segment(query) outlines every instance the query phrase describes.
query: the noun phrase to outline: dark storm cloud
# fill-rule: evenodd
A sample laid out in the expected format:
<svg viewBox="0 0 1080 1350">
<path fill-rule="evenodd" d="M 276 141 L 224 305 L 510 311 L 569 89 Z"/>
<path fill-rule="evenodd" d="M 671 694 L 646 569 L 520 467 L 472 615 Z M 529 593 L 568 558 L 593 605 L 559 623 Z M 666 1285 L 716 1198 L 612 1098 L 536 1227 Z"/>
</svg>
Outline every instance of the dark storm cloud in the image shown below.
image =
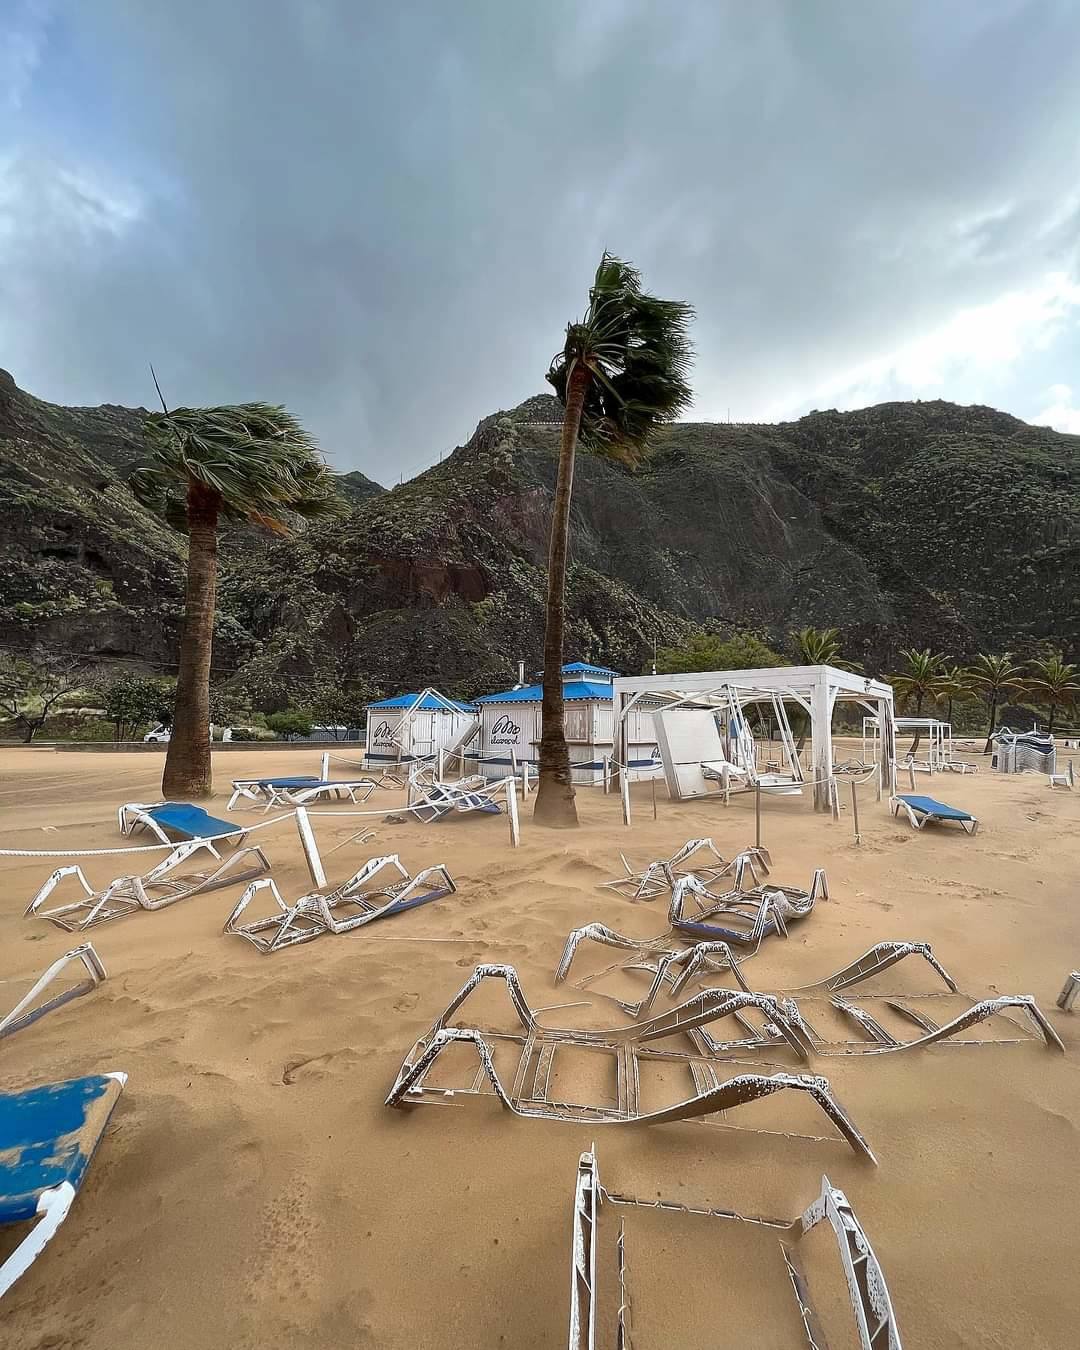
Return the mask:
<svg viewBox="0 0 1080 1350">
<path fill-rule="evenodd" d="M 9 86 L 7 131 L 0 129 L 0 361 L 30 390 L 63 401 L 150 402 L 146 361 L 153 357 L 171 401 L 208 402 L 258 397 L 288 402 L 344 466 L 389 483 L 435 459 L 488 412 L 534 393 L 605 245 L 636 260 L 653 289 L 697 304 L 698 415 L 755 417 L 800 410 L 822 393 L 911 391 L 890 357 L 932 335 L 933 376 L 951 359 L 947 325 L 957 313 L 1043 288 L 1047 304 L 1022 307 L 1034 346 L 1073 333 L 1076 265 L 1080 9 L 1041 1 L 895 5 L 635 2 L 518 4 L 503 0 L 370 5 L 348 0 L 102 1 L 92 6 L 20 0 L 0 69 Z M 1064 377 L 1033 366 L 1031 396 Z M 1016 323 L 1013 301 L 985 322 Z"/>
</svg>

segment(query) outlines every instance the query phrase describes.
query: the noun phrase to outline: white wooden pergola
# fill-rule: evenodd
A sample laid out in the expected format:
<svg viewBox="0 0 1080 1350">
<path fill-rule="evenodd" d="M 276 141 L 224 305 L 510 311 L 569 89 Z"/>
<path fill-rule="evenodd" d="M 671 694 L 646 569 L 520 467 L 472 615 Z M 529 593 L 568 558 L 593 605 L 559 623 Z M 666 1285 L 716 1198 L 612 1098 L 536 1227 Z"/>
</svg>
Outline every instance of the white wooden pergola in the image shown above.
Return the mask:
<svg viewBox="0 0 1080 1350">
<path fill-rule="evenodd" d="M 893 691 L 889 684 L 825 665 L 701 672 L 616 678 L 613 682 L 615 722 L 615 759 L 620 765 L 627 762 L 626 714 L 643 704 L 668 709 L 680 706 L 724 706 L 733 690 L 744 707 L 758 698 L 769 703 L 775 696 L 804 710 L 810 718 L 813 803 L 816 810 L 830 810 L 834 787 L 831 725 L 837 703 L 853 703 L 875 718 L 879 733 L 874 742 L 884 791 L 892 791 L 895 769 Z"/>
</svg>

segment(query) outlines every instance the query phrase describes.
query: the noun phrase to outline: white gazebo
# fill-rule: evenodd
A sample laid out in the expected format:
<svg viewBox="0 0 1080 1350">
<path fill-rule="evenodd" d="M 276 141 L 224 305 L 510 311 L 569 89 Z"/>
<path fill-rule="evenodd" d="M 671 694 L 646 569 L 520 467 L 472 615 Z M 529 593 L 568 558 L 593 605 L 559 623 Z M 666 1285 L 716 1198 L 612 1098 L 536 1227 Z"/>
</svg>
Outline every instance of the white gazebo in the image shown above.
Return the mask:
<svg viewBox="0 0 1080 1350">
<path fill-rule="evenodd" d="M 837 703 L 855 704 L 874 718 L 878 729 L 875 745 L 883 791 L 892 792 L 895 772 L 895 747 L 892 687 L 888 684 L 830 666 L 821 665 L 621 677 L 613 680 L 616 763 L 627 764 L 631 720 L 652 712 L 661 740 L 668 713 L 681 709 L 720 715 L 731 725 L 738 722 L 738 734 L 746 741 L 745 710 L 755 704 L 768 706 L 777 720 L 789 772 L 773 775 L 774 781 L 760 785 L 782 791 L 798 790 L 799 783 L 810 781 L 815 810 L 830 810 L 835 790 L 831 726 Z M 811 772 L 805 776 L 791 740 L 786 711 L 789 704 L 803 709 L 810 721 Z M 707 749 L 697 757 L 704 762 L 713 758 Z"/>
</svg>

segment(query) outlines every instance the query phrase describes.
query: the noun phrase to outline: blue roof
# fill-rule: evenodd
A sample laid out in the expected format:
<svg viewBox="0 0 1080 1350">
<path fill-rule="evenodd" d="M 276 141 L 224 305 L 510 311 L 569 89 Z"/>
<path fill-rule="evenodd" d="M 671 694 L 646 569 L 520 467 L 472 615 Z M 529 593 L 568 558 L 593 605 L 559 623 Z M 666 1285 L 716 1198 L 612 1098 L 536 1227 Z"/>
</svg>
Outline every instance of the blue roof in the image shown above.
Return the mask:
<svg viewBox="0 0 1080 1350">
<path fill-rule="evenodd" d="M 611 684 L 583 681 L 564 682 L 563 695 L 565 701 L 595 700 L 611 701 L 613 696 Z M 523 703 L 540 702 L 542 698 L 542 685 L 534 684 L 489 695 L 482 696 L 475 701 L 479 704 L 500 703 Z"/>
<path fill-rule="evenodd" d="M 563 674 L 598 675 L 617 676 L 618 672 L 611 669 L 580 662 L 566 663 L 562 668 Z"/>
<path fill-rule="evenodd" d="M 475 710 L 473 704 L 464 703 L 449 699 L 444 702 L 427 693 L 417 706 L 417 710 L 424 711 L 431 711 L 446 710 L 446 703 L 450 704 L 459 711 L 468 712 Z M 370 709 L 385 709 L 408 708 L 420 697 L 418 693 L 404 694 L 365 705 Z"/>
</svg>

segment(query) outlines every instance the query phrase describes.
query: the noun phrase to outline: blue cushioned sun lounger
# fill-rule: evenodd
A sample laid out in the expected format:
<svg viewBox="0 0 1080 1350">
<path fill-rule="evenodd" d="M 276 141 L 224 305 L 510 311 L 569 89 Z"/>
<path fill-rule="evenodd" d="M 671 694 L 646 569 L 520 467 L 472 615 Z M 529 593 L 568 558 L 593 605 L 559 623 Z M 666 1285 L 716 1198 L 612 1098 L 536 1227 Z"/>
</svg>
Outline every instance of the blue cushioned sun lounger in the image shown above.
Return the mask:
<svg viewBox="0 0 1080 1350">
<path fill-rule="evenodd" d="M 903 807 L 913 828 L 920 829 L 927 823 L 933 821 L 950 821 L 958 823 L 968 834 L 976 834 L 978 826 L 977 818 L 967 812 L 942 803 L 931 797 L 913 794 L 899 794 L 891 798 L 892 811 L 895 816 Z"/>
<path fill-rule="evenodd" d="M 187 840 L 212 840 L 228 835 L 237 844 L 241 842 L 246 831 L 234 824 L 212 816 L 203 808 L 189 803 L 165 802 L 156 804 L 126 804 L 119 809 L 118 815 L 121 832 L 128 835 L 136 828 L 146 828 L 164 843 L 173 843 L 166 831 Z"/>
<path fill-rule="evenodd" d="M 124 1073 L 108 1073 L 40 1086 L 22 1092 L 0 1094 L 0 1225 L 38 1219 L 38 1223 L 0 1266 L 0 1293 L 1 1297 L 35 1260 L 66 1217 L 126 1081 Z"/>
</svg>

